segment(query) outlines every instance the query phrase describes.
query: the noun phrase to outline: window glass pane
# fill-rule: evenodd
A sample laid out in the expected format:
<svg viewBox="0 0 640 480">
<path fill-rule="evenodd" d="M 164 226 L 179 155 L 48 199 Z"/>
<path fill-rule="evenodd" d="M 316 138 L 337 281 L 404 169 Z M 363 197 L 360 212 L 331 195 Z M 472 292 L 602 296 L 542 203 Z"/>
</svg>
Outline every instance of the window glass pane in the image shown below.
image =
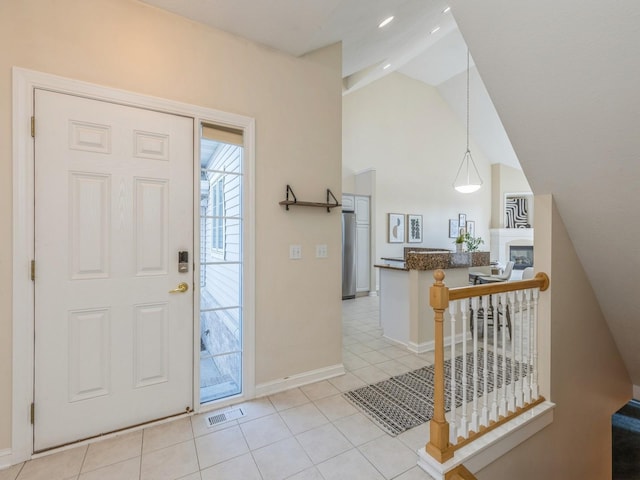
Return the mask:
<svg viewBox="0 0 640 480">
<path fill-rule="evenodd" d="M 209 125 L 202 125 L 202 135 L 200 149 L 200 296 L 201 300 L 200 325 L 200 396 L 203 403 L 242 393 L 242 263 L 242 214 L 242 189 L 243 185 L 242 166 L 243 159 L 242 132 Z"/>
<path fill-rule="evenodd" d="M 229 309 L 201 312 L 201 337 L 202 341 L 201 348 L 204 347 L 208 355 L 216 356 L 233 352 L 237 352 L 241 350 L 241 308 L 229 308 Z"/>
<path fill-rule="evenodd" d="M 201 263 L 216 262 L 237 262 L 241 261 L 241 222 L 237 219 L 219 219 L 204 217 L 201 220 Z M 224 248 L 214 248 L 214 244 L 219 244 Z M 215 235 L 218 236 L 215 242 L 211 237 Z"/>
<path fill-rule="evenodd" d="M 242 357 L 240 352 L 226 355 L 215 357 L 201 356 L 200 365 L 201 374 L 200 397 L 201 404 L 230 396 L 242 393 Z"/>
<path fill-rule="evenodd" d="M 233 307 L 241 305 L 241 264 L 201 264 L 201 310 L 205 310 L 215 308 L 220 308 Z"/>
</svg>

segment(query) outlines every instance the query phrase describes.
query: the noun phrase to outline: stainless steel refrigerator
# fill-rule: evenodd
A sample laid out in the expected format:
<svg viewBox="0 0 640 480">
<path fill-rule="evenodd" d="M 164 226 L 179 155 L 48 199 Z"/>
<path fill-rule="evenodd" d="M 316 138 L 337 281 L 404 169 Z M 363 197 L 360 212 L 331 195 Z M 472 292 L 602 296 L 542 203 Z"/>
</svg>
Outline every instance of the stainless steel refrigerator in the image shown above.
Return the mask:
<svg viewBox="0 0 640 480">
<path fill-rule="evenodd" d="M 342 212 L 342 299 L 348 299 L 355 298 L 356 288 L 356 254 L 355 250 L 356 232 L 356 220 L 354 212 Z"/>
</svg>

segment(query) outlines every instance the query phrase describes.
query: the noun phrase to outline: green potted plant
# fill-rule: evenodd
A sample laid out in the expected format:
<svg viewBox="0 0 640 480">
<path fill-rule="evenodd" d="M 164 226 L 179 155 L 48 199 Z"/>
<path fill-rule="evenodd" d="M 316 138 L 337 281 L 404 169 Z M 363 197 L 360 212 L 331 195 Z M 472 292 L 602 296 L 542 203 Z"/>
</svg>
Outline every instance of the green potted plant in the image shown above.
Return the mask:
<svg viewBox="0 0 640 480">
<path fill-rule="evenodd" d="M 460 254 L 463 250 L 463 245 L 465 241 L 465 236 L 468 234 L 464 234 L 460 233 L 456 238 L 454 242 L 456 246 L 456 252 Z"/>
<path fill-rule="evenodd" d="M 471 252 L 475 252 L 479 250 L 480 245 L 484 244 L 483 238 L 479 237 L 472 237 L 467 231 L 463 237 L 462 241 L 466 247 L 466 251 Z M 457 243 L 457 238 L 456 241 Z"/>
</svg>

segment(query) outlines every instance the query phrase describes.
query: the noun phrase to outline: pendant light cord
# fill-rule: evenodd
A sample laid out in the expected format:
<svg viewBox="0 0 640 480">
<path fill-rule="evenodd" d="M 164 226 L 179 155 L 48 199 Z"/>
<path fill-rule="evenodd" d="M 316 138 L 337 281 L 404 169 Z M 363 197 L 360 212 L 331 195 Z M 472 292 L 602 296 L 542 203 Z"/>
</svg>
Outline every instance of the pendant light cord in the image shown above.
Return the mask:
<svg viewBox="0 0 640 480">
<path fill-rule="evenodd" d="M 470 99 L 469 101 L 470 96 L 469 79 L 470 57 L 469 49 L 467 49 L 467 106 L 467 117 L 466 142 L 467 152 L 469 152 L 469 126 L 470 120 L 469 122 L 470 114 L 469 116 L 470 104 Z"/>
<path fill-rule="evenodd" d="M 482 184 L 482 180 L 474 161 L 469 148 L 470 128 L 470 51 L 467 47 L 467 101 L 466 106 L 467 110 L 466 125 L 466 144 L 467 148 L 455 178 L 453 185 L 455 189 L 462 193 L 472 193 L 478 190 Z M 478 181 L 471 182 L 472 166 L 475 178 L 476 176 Z M 462 172 L 463 176 L 466 172 L 466 179 L 460 178 Z"/>
</svg>

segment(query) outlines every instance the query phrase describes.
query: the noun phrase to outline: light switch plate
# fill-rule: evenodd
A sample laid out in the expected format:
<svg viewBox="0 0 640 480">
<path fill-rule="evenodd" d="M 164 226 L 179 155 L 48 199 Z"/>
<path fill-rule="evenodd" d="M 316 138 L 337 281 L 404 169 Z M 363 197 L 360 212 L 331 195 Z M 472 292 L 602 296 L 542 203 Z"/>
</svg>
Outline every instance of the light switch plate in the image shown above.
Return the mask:
<svg viewBox="0 0 640 480">
<path fill-rule="evenodd" d="M 326 244 L 319 244 L 317 245 L 316 246 L 316 258 L 327 258 L 328 256 L 328 249 Z"/>
<path fill-rule="evenodd" d="M 301 259 L 302 257 L 302 249 L 301 245 L 290 245 L 289 256 L 290 259 Z"/>
</svg>

